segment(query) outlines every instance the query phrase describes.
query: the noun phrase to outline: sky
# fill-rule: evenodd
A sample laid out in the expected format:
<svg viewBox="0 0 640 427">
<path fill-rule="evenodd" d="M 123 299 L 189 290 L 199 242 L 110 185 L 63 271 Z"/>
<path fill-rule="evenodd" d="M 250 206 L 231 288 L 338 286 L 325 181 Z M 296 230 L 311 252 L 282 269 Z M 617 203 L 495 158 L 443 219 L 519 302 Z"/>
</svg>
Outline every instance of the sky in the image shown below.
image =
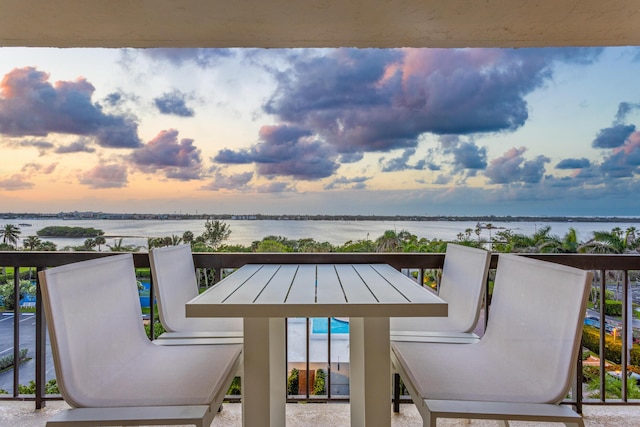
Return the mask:
<svg viewBox="0 0 640 427">
<path fill-rule="evenodd" d="M 640 83 L 640 48 L 636 47 L 509 49 L 100 49 L 0 48 L 0 212 L 100 211 L 104 212 L 365 215 L 505 215 L 640 216 Z"/>
</svg>

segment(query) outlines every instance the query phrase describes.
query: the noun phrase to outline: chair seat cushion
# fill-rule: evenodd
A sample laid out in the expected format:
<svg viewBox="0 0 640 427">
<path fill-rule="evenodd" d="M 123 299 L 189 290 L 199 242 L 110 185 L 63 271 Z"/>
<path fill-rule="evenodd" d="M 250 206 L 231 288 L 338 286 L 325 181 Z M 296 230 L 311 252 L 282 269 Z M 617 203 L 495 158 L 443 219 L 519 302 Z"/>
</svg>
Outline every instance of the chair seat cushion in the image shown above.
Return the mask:
<svg viewBox="0 0 640 427">
<path fill-rule="evenodd" d="M 195 405 L 210 404 L 220 392 L 227 393 L 223 388 L 226 380 L 235 370 L 237 361 L 242 349 L 242 345 L 182 346 L 157 346 L 150 342 L 145 351 L 141 351 L 127 363 L 120 366 L 116 369 L 112 366 L 107 370 L 102 369 L 99 362 L 96 363 L 92 380 L 84 383 L 81 390 L 65 397 L 69 404 L 75 407 L 90 407 L 186 405 Z"/>
<path fill-rule="evenodd" d="M 525 366 L 525 362 L 509 357 L 508 349 L 498 349 L 485 345 L 482 340 L 475 343 L 457 345 L 434 343 L 392 342 L 392 350 L 395 358 L 404 366 L 409 368 L 403 376 L 412 384 L 422 399 L 449 400 L 464 400 L 545 403 L 556 403 L 563 398 L 556 389 L 564 389 L 558 382 L 555 373 L 545 372 L 543 360 L 539 367 Z"/>
</svg>

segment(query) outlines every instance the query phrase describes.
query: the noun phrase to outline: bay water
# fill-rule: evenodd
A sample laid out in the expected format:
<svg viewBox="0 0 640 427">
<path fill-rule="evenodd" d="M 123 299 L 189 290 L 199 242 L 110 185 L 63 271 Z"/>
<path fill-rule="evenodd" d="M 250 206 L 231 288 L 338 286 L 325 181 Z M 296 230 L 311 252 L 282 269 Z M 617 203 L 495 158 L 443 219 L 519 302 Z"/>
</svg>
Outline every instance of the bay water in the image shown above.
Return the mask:
<svg viewBox="0 0 640 427">
<path fill-rule="evenodd" d="M 421 238 L 455 241 L 458 234 L 477 227 L 478 221 L 385 221 L 369 220 L 355 221 L 333 220 L 223 220 L 230 226 L 231 234 L 227 244 L 237 244 L 247 246 L 268 236 L 280 236 L 291 239 L 311 238 L 320 242 L 326 242 L 339 246 L 347 242 L 367 239 L 374 240 L 379 237 L 387 230 L 399 232 L 405 230 Z M 38 230 L 48 226 L 90 227 L 103 230 L 108 245 L 114 245 L 121 237 L 124 245 L 140 246 L 143 251 L 147 246 L 147 239 L 154 237 L 181 236 L 186 231 L 191 231 L 196 237 L 205 230 L 205 220 L 197 219 L 173 220 L 83 220 L 43 219 L 27 219 L 21 218 L 0 220 L 0 228 L 7 224 L 13 224 L 21 228 L 21 239 L 36 235 Z M 492 230 L 482 229 L 480 237 L 487 239 L 500 230 L 509 229 L 517 233 L 531 235 L 544 226 L 551 226 L 551 234 L 562 237 L 571 227 L 576 228 L 580 242 L 590 240 L 594 231 L 610 231 L 617 226 L 624 230 L 630 227 L 640 228 L 640 223 L 624 222 L 571 222 L 515 221 L 513 222 L 491 222 Z M 60 250 L 66 246 L 80 246 L 86 238 L 53 238 L 43 237 L 40 239 L 54 242 Z M 110 250 L 104 245 L 101 250 Z M 472 238 L 476 238 L 476 234 L 472 232 Z"/>
</svg>

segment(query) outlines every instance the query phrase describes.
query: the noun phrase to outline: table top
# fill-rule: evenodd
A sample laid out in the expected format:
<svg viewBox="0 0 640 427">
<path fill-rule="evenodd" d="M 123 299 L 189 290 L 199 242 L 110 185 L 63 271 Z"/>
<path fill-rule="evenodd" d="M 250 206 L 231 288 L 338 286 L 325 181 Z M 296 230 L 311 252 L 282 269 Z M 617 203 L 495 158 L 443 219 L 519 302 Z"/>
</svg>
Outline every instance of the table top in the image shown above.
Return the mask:
<svg viewBox="0 0 640 427">
<path fill-rule="evenodd" d="M 398 317 L 447 316 L 447 304 L 433 292 L 420 286 L 413 280 L 386 264 L 247 264 L 186 304 L 186 316 L 191 317 Z"/>
</svg>

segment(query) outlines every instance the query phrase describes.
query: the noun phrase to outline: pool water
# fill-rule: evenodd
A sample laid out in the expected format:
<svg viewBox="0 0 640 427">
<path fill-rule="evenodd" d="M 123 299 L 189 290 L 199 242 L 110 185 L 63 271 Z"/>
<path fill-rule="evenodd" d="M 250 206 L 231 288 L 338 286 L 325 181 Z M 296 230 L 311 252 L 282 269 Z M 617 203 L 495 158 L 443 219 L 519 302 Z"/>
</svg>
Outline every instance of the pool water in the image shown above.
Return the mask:
<svg viewBox="0 0 640 427">
<path fill-rule="evenodd" d="M 332 334 L 349 334 L 349 322 L 332 318 L 330 319 L 331 331 Z M 312 318 L 312 333 L 317 334 L 326 334 L 328 331 L 328 325 L 327 318 Z"/>
</svg>

